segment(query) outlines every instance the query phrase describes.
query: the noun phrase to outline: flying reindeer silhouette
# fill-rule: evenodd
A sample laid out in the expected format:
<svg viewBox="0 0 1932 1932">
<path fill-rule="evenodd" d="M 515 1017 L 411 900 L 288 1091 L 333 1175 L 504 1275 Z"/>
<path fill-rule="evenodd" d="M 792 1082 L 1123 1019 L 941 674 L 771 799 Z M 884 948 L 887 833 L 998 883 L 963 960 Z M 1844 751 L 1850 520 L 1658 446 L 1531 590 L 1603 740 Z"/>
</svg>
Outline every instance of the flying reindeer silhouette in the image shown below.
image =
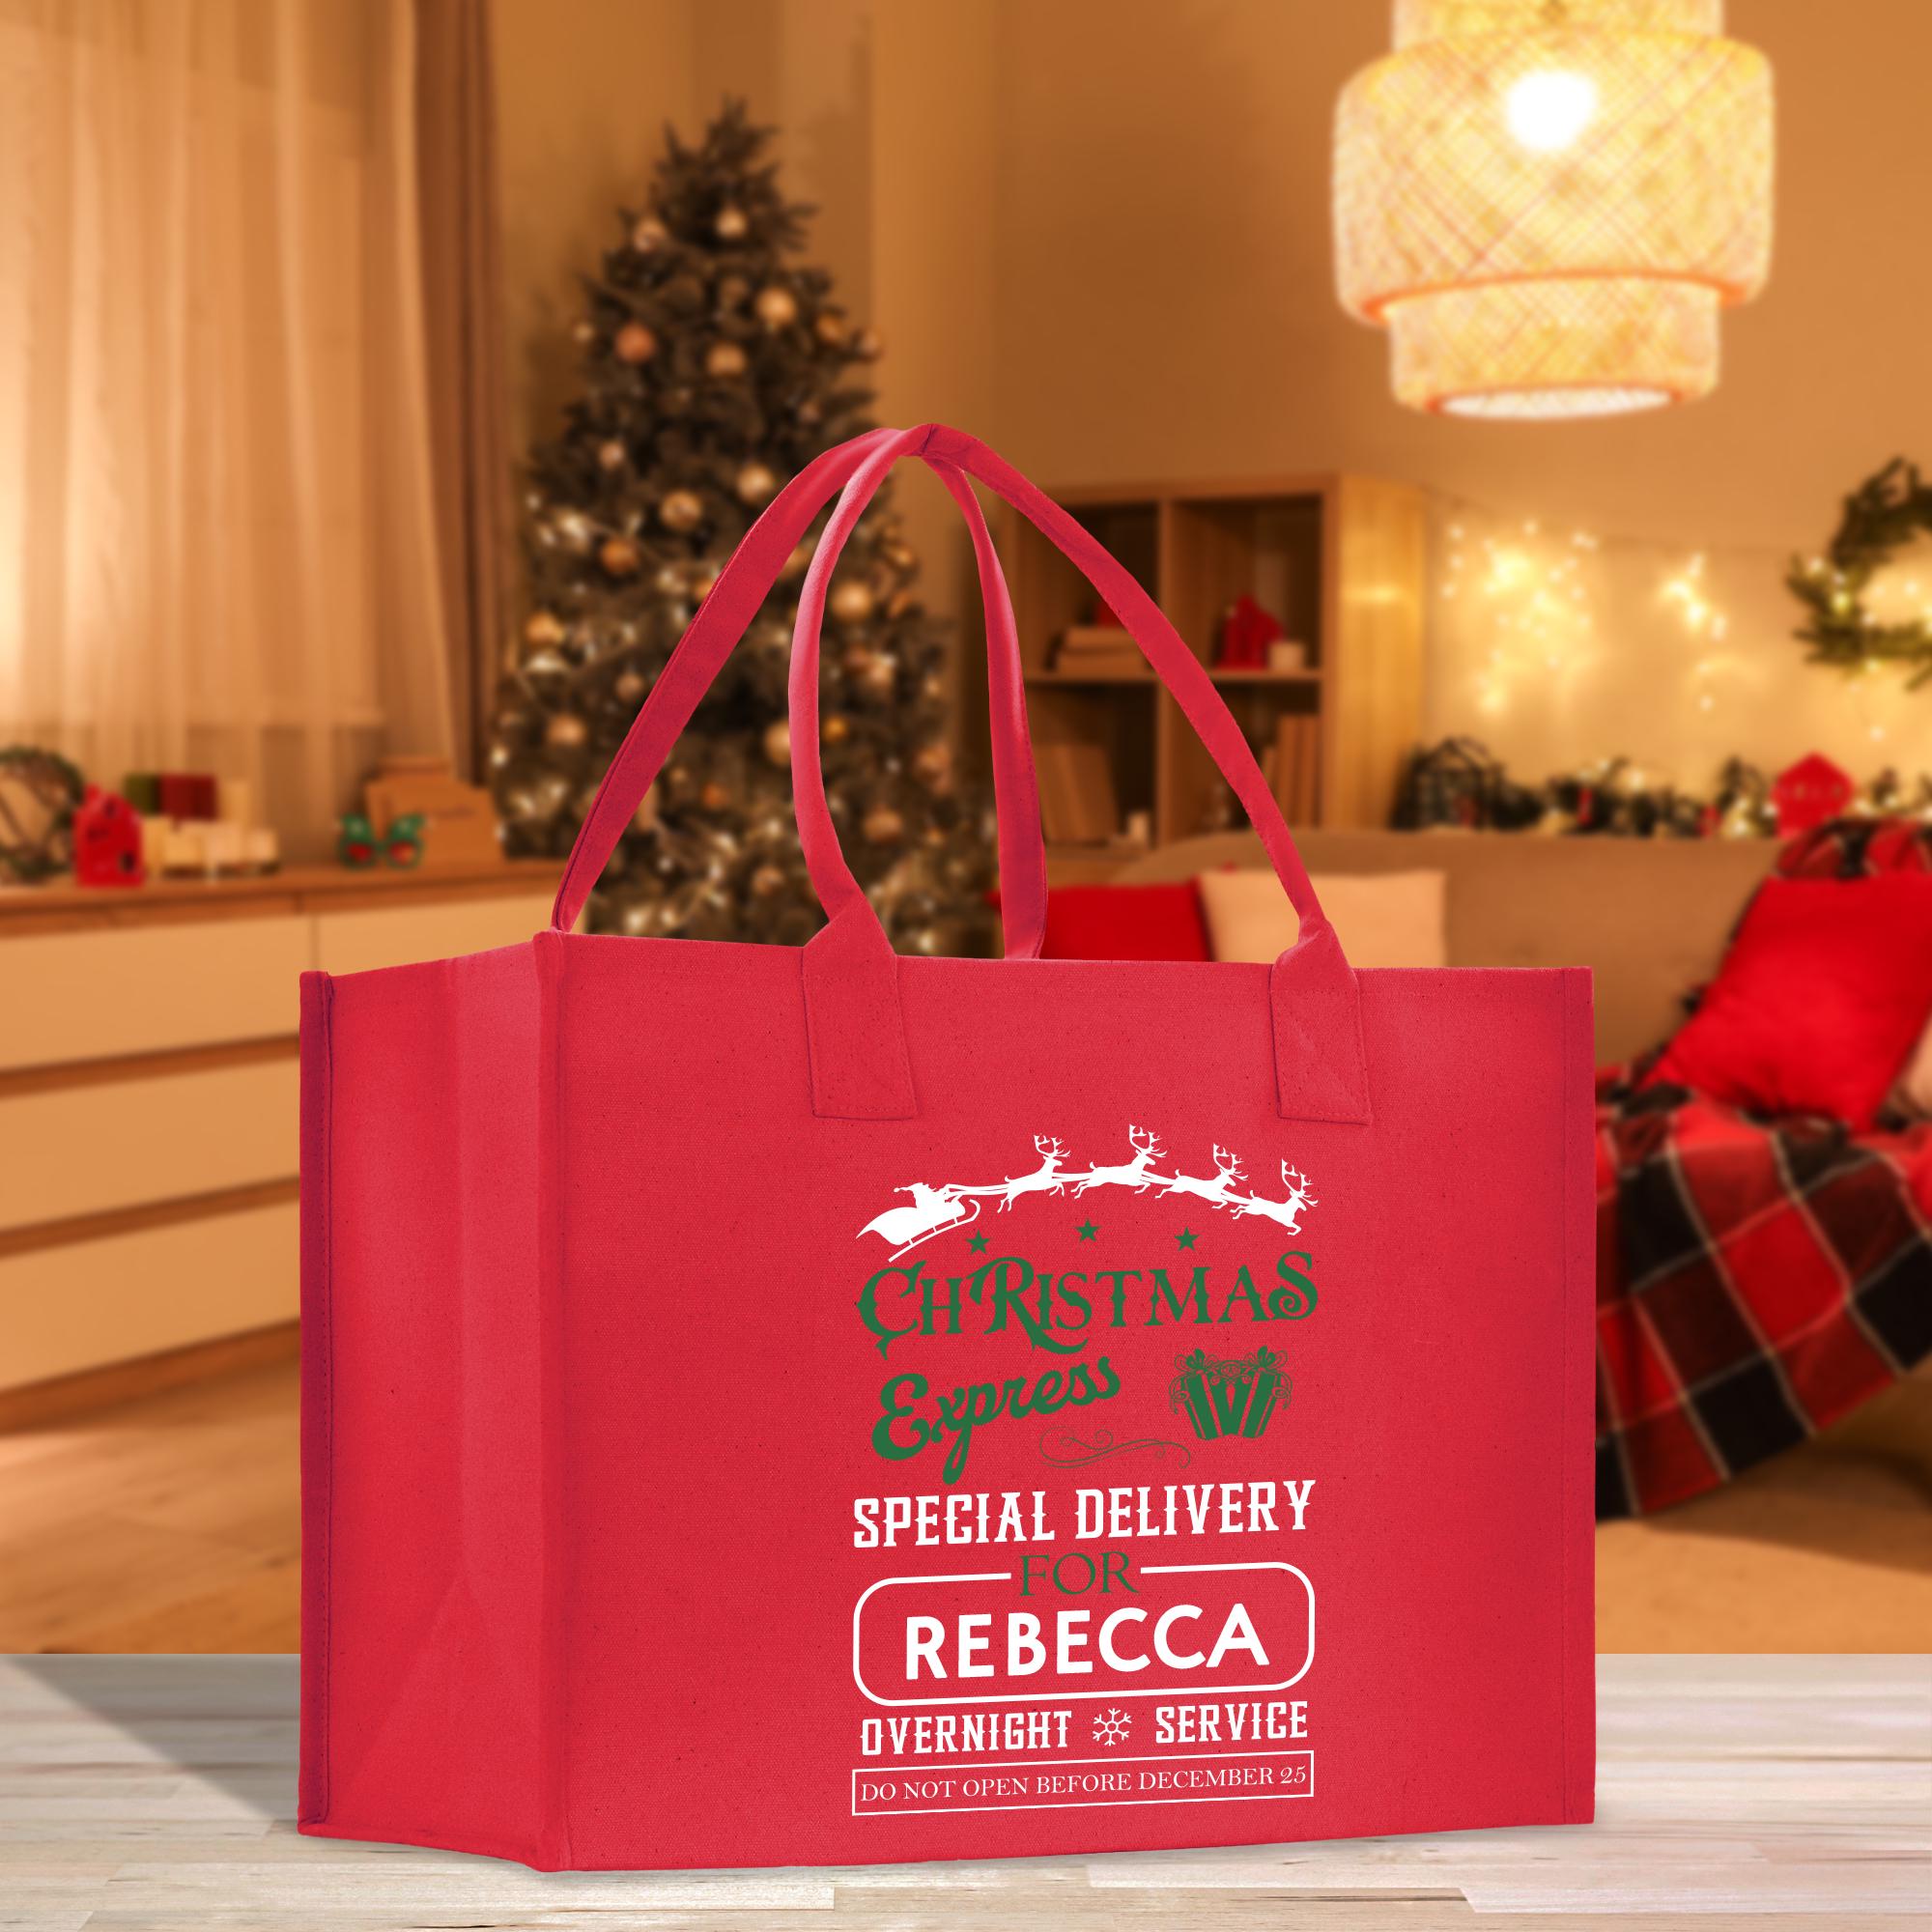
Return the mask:
<svg viewBox="0 0 1932 1932">
<path fill-rule="evenodd" d="M 1128 1131 L 1129 1141 L 1136 1151 L 1133 1160 L 1122 1165 L 1093 1168 L 1083 1175 L 1074 1178 L 1076 1198 L 1097 1185 L 1123 1185 L 1138 1193 L 1161 1178 L 1149 1174 L 1151 1163 L 1164 1155 L 1157 1135 L 1151 1130 L 1145 1131 L 1130 1124 Z"/>
<path fill-rule="evenodd" d="M 1003 1197 L 998 1212 L 1007 1212 L 1021 1195 L 1040 1192 L 1061 1193 L 1068 1178 L 1059 1173 L 1060 1163 L 1066 1157 L 1067 1150 L 1057 1137 L 1045 1138 L 1034 1136 L 1035 1149 L 1043 1156 L 1042 1166 L 1031 1174 L 1008 1178 L 1002 1186 L 971 1192 L 1001 1193 Z"/>
<path fill-rule="evenodd" d="M 1211 1151 L 1217 1172 L 1210 1178 L 1197 1178 L 1181 1175 L 1152 1178 L 1162 1185 L 1164 1196 L 1180 1194 L 1198 1198 L 1216 1206 L 1234 1206 L 1237 1198 L 1232 1194 L 1233 1187 L 1245 1180 L 1238 1156 L 1215 1145 Z"/>
<path fill-rule="evenodd" d="M 1265 1217 L 1280 1223 L 1289 1233 L 1299 1233 L 1299 1216 L 1302 1209 L 1320 1205 L 1308 1190 L 1311 1183 L 1306 1176 L 1294 1171 L 1285 1158 L 1281 1163 L 1282 1180 L 1289 1189 L 1288 1200 L 1277 1202 L 1254 1196 L 1243 1197 L 1235 1210 L 1241 1215 Z"/>
<path fill-rule="evenodd" d="M 1034 1136 L 1034 1145 L 1042 1161 L 1037 1170 L 983 1185 L 910 1183 L 894 1191 L 911 1197 L 909 1204 L 889 1208 L 859 1232 L 877 1236 L 894 1245 L 893 1262 L 942 1233 L 963 1227 L 980 1218 L 981 1200 L 996 1199 L 1003 1213 L 1025 1194 L 1062 1195 L 1070 1186 L 1076 1198 L 1098 1186 L 1117 1185 L 1138 1193 L 1156 1186 L 1163 1198 L 1178 1195 L 1195 1198 L 1238 1216 L 1266 1218 L 1298 1235 L 1302 1212 L 1319 1205 L 1308 1178 L 1283 1158 L 1280 1169 L 1288 1199 L 1277 1201 L 1236 1190 L 1246 1182 L 1239 1156 L 1216 1144 L 1212 1148 L 1215 1172 L 1211 1177 L 1156 1174 L 1151 1164 L 1165 1155 L 1156 1133 L 1129 1124 L 1128 1137 L 1135 1153 L 1129 1161 L 1072 1173 L 1064 1168 L 1068 1150 L 1057 1136 Z"/>
</svg>

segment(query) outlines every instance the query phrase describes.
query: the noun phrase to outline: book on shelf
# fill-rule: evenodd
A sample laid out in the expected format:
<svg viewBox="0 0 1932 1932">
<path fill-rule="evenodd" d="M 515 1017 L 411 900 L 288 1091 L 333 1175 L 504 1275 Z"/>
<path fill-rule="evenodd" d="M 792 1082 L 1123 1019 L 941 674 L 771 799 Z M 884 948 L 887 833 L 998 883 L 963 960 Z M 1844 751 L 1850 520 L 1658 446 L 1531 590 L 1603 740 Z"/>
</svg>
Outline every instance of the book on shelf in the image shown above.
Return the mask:
<svg viewBox="0 0 1932 1932">
<path fill-rule="evenodd" d="M 1074 626 L 1062 633 L 1056 644 L 1052 668 L 1062 674 L 1101 676 L 1151 675 L 1144 656 L 1128 632 L 1117 626 Z"/>
<path fill-rule="evenodd" d="M 1285 713 L 1276 721 L 1276 737 L 1267 765 L 1274 797 L 1284 815 L 1291 825 L 1312 825 L 1318 821 L 1320 807 L 1320 717 L 1303 713 Z"/>
<path fill-rule="evenodd" d="M 1070 739 L 1047 739 L 1036 743 L 1036 761 L 1044 832 L 1050 842 L 1075 844 L 1104 844 L 1113 839 L 1121 829 L 1121 816 L 1113 771 L 1105 745 Z"/>
</svg>

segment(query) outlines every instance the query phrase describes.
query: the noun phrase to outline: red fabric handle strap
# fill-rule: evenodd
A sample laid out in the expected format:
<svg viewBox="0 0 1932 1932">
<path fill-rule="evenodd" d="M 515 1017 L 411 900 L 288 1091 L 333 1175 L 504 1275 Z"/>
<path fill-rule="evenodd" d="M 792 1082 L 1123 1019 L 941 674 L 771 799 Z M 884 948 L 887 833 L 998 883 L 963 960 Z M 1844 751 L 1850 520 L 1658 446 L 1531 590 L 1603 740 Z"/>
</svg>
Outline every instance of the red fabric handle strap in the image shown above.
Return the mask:
<svg viewBox="0 0 1932 1932">
<path fill-rule="evenodd" d="M 801 590 L 790 671 L 794 793 L 802 845 L 829 923 L 803 950 L 814 1107 L 823 1116 L 864 1119 L 905 1118 L 918 1110 L 897 996 L 898 966 L 876 916 L 844 861 L 824 794 L 817 746 L 817 645 L 825 600 L 838 554 L 880 482 L 902 456 L 919 455 L 966 495 L 965 476 L 976 477 L 1034 523 L 1085 575 L 1122 621 L 1184 712 L 1249 814 L 1300 922 L 1296 943 L 1274 962 L 1269 986 L 1277 1111 L 1284 1118 L 1365 1125 L 1370 1104 L 1358 986 L 1251 749 L 1203 666 L 1140 584 L 1080 525 L 977 440 L 933 424 L 873 443 L 849 480 L 828 524 Z M 1022 754 L 1032 780 L 1022 690 L 1016 686 L 1011 705 L 993 704 L 995 758 L 1004 746 L 1009 761 Z"/>
<path fill-rule="evenodd" d="M 650 692 L 602 782 L 570 854 L 553 909 L 552 927 L 569 930 L 685 724 L 820 509 L 862 465 L 869 452 L 905 434 L 882 427 L 823 453 L 798 474 L 760 515 L 729 559 Z M 977 499 L 954 467 L 935 457 L 930 464 L 960 506 L 972 536 L 987 627 L 989 709 L 1009 727 L 994 732 L 993 770 L 999 811 L 1003 924 L 1008 957 L 1037 957 L 1045 920 L 1045 856 L 1030 743 L 1026 735 L 1022 674 L 1016 631 L 1008 587 Z M 813 793 L 823 808 L 815 719 L 817 626 L 814 622 L 810 649 L 813 682 L 810 761 Z M 800 726 L 794 715 L 794 767 Z"/>
<path fill-rule="evenodd" d="M 566 928 L 705 687 L 824 500 L 843 489 L 801 588 L 789 680 L 794 799 L 803 851 L 829 922 L 800 952 L 814 1111 L 828 1118 L 877 1120 L 912 1117 L 919 1110 L 898 995 L 899 963 L 869 902 L 847 867 L 824 794 L 817 727 L 818 645 L 826 595 L 838 554 L 884 477 L 902 456 L 917 455 L 934 469 L 968 517 L 985 597 L 994 758 L 1009 953 L 1037 954 L 1045 909 L 1043 850 L 1011 606 L 967 477 L 980 481 L 1037 526 L 1088 578 L 1122 622 L 1177 700 L 1245 809 L 1301 922 L 1297 940 L 1269 969 L 1276 1109 L 1284 1119 L 1365 1125 L 1371 1117 L 1359 989 L 1254 754 L 1203 666 L 1142 586 L 1074 520 L 977 440 L 936 424 L 912 430 L 872 432 L 818 458 L 775 500 L 745 539 L 654 688 L 587 816 L 559 891 L 554 923 Z"/>
</svg>

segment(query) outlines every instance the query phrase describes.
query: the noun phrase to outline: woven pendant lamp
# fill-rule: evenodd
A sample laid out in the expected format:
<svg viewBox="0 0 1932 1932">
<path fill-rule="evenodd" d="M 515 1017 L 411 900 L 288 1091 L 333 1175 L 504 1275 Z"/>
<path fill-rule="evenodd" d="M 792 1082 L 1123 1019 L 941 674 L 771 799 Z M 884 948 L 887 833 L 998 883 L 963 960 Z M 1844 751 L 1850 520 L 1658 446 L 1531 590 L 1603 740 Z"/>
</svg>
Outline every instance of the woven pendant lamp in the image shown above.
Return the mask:
<svg viewBox="0 0 1932 1932">
<path fill-rule="evenodd" d="M 1770 64 L 1758 50 L 1722 38 L 1722 0 L 1395 0 L 1395 52 L 1352 76 L 1337 104 L 1334 189 L 1339 292 L 1348 311 L 1391 332 L 1395 395 L 1413 408 L 1482 417 L 1538 419 L 1612 413 L 1701 398 L 1718 381 L 1719 308 L 1754 296 L 1768 275 L 1772 225 L 1773 96 Z"/>
</svg>

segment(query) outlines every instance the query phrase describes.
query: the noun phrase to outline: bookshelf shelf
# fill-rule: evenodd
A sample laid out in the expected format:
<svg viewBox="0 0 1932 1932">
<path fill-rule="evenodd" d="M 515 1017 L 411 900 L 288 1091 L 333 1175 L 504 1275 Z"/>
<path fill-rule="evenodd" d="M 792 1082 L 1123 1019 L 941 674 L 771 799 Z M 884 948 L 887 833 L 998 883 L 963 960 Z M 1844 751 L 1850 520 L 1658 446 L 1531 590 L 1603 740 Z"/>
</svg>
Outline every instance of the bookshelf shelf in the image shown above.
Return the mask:
<svg viewBox="0 0 1932 1932">
<path fill-rule="evenodd" d="M 1025 671 L 1025 681 L 1029 684 L 1076 686 L 1087 685 L 1124 685 L 1157 688 L 1158 682 L 1150 671 L 1087 672 L 1056 669 L 1040 669 Z"/>
<path fill-rule="evenodd" d="M 1149 589 L 1213 677 L 1294 823 L 1349 828 L 1387 824 L 1402 762 L 1420 730 L 1424 505 L 1419 490 L 1380 478 L 1334 474 L 1251 481 L 1111 485 L 1050 491 Z M 1092 588 L 1051 543 L 1019 518 L 1007 518 L 1000 539 L 1019 629 L 1053 877 L 1099 879 L 1134 854 L 1104 841 L 1142 814 L 1153 845 L 1187 838 L 1225 819 L 1233 802 L 1179 706 L 1146 668 L 1055 663 L 1069 632 L 1068 656 L 1096 647 Z M 1222 613 L 1241 594 L 1253 595 L 1307 651 L 1306 669 L 1211 669 Z"/>
</svg>

